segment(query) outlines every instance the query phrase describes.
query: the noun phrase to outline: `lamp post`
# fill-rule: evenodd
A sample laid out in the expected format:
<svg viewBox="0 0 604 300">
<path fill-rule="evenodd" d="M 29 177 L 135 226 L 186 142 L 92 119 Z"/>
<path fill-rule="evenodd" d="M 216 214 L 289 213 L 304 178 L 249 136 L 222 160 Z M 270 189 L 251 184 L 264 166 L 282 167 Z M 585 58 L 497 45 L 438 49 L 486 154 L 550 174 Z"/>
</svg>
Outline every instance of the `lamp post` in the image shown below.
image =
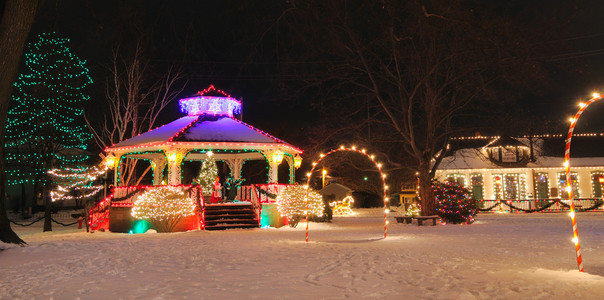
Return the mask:
<svg viewBox="0 0 604 300">
<path fill-rule="evenodd" d="M 325 186 L 325 180 L 327 172 L 327 170 L 323 169 L 322 172 L 322 188 L 326 187 Z"/>
</svg>

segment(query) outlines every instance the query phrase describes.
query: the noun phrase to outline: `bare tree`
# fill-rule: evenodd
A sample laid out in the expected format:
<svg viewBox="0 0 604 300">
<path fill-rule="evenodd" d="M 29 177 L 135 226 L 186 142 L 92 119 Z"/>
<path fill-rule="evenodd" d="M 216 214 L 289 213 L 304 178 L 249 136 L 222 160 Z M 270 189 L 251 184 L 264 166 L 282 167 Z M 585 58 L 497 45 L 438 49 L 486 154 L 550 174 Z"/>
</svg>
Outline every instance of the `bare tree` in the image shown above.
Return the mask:
<svg viewBox="0 0 604 300">
<path fill-rule="evenodd" d="M 150 78 L 156 77 L 144 56 L 142 43 L 139 41 L 136 45 L 132 57 L 120 59 L 121 55 L 119 49 L 114 50 L 112 64 L 110 70 L 111 78 L 108 78 L 105 92 L 108 108 L 101 126 L 97 127 L 87 117 L 87 122 L 98 146 L 103 149 L 128 138 L 133 137 L 150 130 L 157 126 L 157 120 L 160 114 L 183 90 L 186 84 L 184 73 L 171 67 L 158 79 L 153 82 Z M 123 172 L 121 172 L 119 180 L 126 185 L 132 184 L 146 173 L 149 169 L 139 176 L 135 172 L 137 159 L 126 159 Z"/>
<path fill-rule="evenodd" d="M 330 122 L 339 115 L 349 117 L 348 127 L 357 134 L 330 132 L 341 141 L 354 136 L 382 152 L 397 169 L 406 165 L 418 173 L 423 215 L 435 214 L 435 201 L 431 186 L 433 178 L 451 136 L 467 131 L 481 115 L 475 110 L 483 103 L 493 103 L 494 95 L 488 91 L 495 83 L 500 84 L 505 75 L 532 61 L 519 57 L 526 57 L 525 45 L 512 28 L 515 24 L 495 15 L 487 14 L 462 1 L 436 1 L 365 1 L 361 2 L 339 1 L 296 2 L 295 9 L 289 11 L 289 16 L 282 18 L 293 30 L 286 32 L 292 36 L 290 45 L 283 43 L 283 52 L 289 55 L 322 62 L 308 67 L 310 74 L 323 74 L 322 78 L 307 80 L 327 90 L 326 94 L 339 97 L 332 103 L 321 102 L 322 109 L 331 113 Z M 365 120 L 351 109 L 369 106 L 367 102 L 375 104 Z M 303 39 L 306 51 L 301 54 L 294 48 Z"/>
</svg>

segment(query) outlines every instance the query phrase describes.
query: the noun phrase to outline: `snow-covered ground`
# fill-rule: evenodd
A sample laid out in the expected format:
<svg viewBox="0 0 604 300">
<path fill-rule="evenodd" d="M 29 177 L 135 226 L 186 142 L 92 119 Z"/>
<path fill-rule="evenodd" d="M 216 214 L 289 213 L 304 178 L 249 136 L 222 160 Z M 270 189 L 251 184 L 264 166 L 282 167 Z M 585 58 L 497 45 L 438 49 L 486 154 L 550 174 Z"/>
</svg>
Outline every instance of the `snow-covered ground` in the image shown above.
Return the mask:
<svg viewBox="0 0 604 300">
<path fill-rule="evenodd" d="M 29 245 L 25 247 L 1 244 L 0 259 L 0 299 L 304 299 L 369 299 L 602 299 L 604 294 L 604 213 L 579 213 L 577 218 L 586 273 L 578 273 L 572 241 L 570 219 L 566 213 L 534 214 L 481 214 L 474 225 L 418 226 L 414 224 L 398 224 L 392 219 L 387 238 L 383 239 L 382 210 L 360 210 L 356 216 L 335 218 L 331 224 L 310 223 L 310 243 L 304 243 L 304 222 L 295 228 L 213 231 L 196 231 L 183 233 L 134 235 L 103 232 L 89 233 L 69 227 L 54 226 L 56 232 L 42 233 L 40 223 L 28 228 L 14 228 Z"/>
</svg>

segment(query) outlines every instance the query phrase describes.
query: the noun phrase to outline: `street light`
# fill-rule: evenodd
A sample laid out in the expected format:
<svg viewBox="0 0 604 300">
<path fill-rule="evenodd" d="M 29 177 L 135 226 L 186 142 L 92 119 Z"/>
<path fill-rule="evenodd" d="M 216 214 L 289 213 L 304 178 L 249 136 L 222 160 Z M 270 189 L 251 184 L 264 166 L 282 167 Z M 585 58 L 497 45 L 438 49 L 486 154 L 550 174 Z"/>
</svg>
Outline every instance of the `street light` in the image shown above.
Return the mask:
<svg viewBox="0 0 604 300">
<path fill-rule="evenodd" d="M 325 179 L 327 172 L 327 170 L 323 169 L 322 172 L 322 188 L 326 187 L 325 186 Z"/>
</svg>

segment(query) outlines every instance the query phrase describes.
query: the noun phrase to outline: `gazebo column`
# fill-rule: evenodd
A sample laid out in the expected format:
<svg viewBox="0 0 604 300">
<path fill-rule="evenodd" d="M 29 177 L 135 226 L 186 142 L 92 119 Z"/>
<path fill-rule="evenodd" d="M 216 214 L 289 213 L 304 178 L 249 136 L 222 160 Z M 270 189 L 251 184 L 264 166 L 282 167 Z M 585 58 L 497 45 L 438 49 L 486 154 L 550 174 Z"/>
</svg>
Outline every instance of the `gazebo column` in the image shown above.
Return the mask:
<svg viewBox="0 0 604 300">
<path fill-rule="evenodd" d="M 284 153 L 280 150 L 277 150 L 268 152 L 270 151 L 263 152 L 263 153 L 267 160 L 269 164 L 268 181 L 268 183 L 278 183 L 278 168 L 282 161 L 284 156 Z"/>
<path fill-rule="evenodd" d="M 181 164 L 184 158 L 189 151 L 185 149 L 176 149 L 174 150 L 169 150 L 165 152 L 167 160 L 168 166 L 168 185 L 176 185 L 181 184 Z"/>
<path fill-rule="evenodd" d="M 295 178 L 295 174 L 294 159 L 290 156 L 288 155 L 284 157 L 289 167 L 289 184 L 294 184 Z"/>
<path fill-rule="evenodd" d="M 238 158 L 234 158 L 236 159 L 231 159 L 225 160 L 230 170 L 231 174 L 234 180 L 241 179 L 241 173 L 242 167 L 245 161 L 244 159 Z"/>
<path fill-rule="evenodd" d="M 163 158 L 156 158 L 152 159 L 151 163 L 153 171 L 153 185 L 161 185 L 163 180 L 163 175 L 166 164 L 166 159 L 162 157 Z"/>
<path fill-rule="evenodd" d="M 114 181 L 113 186 L 115 187 L 119 186 L 118 185 L 119 174 L 122 168 L 121 167 L 121 161 L 122 155 L 120 154 L 116 154 L 114 160 L 113 159 L 114 177 Z"/>
</svg>

